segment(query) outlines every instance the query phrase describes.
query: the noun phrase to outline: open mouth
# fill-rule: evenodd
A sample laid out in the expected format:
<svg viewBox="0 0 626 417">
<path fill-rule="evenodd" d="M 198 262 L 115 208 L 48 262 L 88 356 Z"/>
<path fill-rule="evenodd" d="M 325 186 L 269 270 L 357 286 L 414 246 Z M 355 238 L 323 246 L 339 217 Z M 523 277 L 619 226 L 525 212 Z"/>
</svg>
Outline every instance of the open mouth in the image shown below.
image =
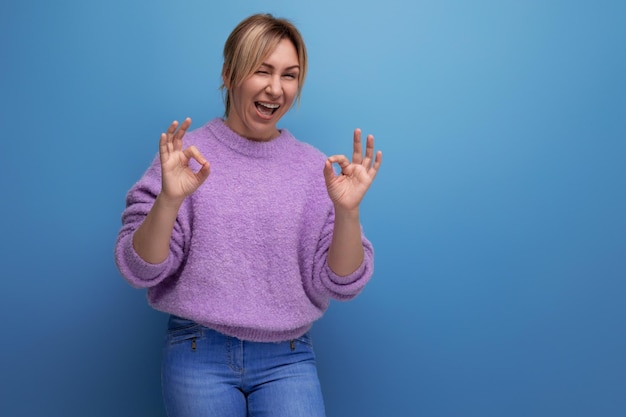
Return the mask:
<svg viewBox="0 0 626 417">
<path fill-rule="evenodd" d="M 263 115 L 268 116 L 270 116 L 281 106 L 278 104 L 259 102 L 255 102 L 255 105 L 258 111 Z"/>
</svg>

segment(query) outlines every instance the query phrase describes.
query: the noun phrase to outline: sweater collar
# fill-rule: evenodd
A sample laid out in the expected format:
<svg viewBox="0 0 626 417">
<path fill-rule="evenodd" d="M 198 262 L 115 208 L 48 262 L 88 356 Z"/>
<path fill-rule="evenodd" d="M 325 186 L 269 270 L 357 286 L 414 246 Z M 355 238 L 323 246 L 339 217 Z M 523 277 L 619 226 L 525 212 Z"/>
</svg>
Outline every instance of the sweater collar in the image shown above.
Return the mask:
<svg viewBox="0 0 626 417">
<path fill-rule="evenodd" d="M 286 129 L 280 129 L 279 136 L 269 141 L 256 141 L 245 138 L 236 133 L 227 126 L 222 118 L 216 118 L 208 123 L 207 127 L 218 141 L 236 152 L 248 156 L 258 158 L 266 158 L 278 154 L 282 150 L 286 148 L 293 137 Z"/>
</svg>

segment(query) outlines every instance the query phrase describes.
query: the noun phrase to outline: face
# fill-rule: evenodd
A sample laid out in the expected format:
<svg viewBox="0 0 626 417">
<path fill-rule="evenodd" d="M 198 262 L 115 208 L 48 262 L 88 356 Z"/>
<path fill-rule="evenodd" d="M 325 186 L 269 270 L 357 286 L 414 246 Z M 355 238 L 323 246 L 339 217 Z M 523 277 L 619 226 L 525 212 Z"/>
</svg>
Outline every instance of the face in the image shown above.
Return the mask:
<svg viewBox="0 0 626 417">
<path fill-rule="evenodd" d="M 228 117 L 225 123 L 234 131 L 240 135 L 249 139 L 263 141 L 271 140 L 280 134 L 276 126 L 281 117 L 289 110 L 297 94 L 298 86 L 299 64 L 297 52 L 292 42 L 287 39 L 282 39 L 274 51 L 264 60 L 259 68 L 240 85 L 229 89 L 231 104 Z"/>
</svg>

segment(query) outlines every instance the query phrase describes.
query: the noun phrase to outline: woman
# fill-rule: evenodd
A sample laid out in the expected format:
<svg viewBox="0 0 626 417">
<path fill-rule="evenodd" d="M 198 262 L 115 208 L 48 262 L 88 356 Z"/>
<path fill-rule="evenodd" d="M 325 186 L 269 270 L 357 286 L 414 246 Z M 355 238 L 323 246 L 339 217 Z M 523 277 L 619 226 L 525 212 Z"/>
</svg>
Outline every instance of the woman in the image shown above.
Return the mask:
<svg viewBox="0 0 626 417">
<path fill-rule="evenodd" d="M 129 190 L 115 251 L 117 266 L 132 286 L 148 289 L 148 301 L 155 309 L 171 314 L 163 354 L 162 374 L 165 405 L 169 416 L 324 416 L 324 409 L 309 332 L 312 323 L 323 315 L 331 299 L 347 300 L 359 294 L 373 272 L 373 249 L 362 233 L 358 207 L 381 165 L 382 153 L 374 153 L 374 136 L 367 136 L 364 156 L 359 129 L 355 130 L 352 162 L 342 155 L 327 157 L 310 145 L 298 141 L 286 130 L 277 128 L 277 123 L 299 97 L 307 70 L 307 54 L 301 35 L 289 21 L 266 15 L 253 15 L 240 23 L 225 42 L 222 74 L 225 97 L 225 119 L 217 118 L 190 132 L 191 120 L 174 121 L 160 138 L 159 154 L 142 178 Z M 333 164 L 340 166 L 340 174 L 334 172 Z"/>
</svg>

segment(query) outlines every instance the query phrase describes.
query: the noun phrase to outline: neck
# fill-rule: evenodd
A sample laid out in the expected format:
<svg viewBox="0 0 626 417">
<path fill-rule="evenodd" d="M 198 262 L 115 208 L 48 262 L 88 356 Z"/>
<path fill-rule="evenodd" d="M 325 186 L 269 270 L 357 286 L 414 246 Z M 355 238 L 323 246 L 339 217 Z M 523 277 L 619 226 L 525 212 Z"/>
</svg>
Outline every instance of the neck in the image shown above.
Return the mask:
<svg viewBox="0 0 626 417">
<path fill-rule="evenodd" d="M 251 135 L 246 132 L 242 132 L 234 126 L 230 118 L 226 118 L 224 121 L 225 125 L 240 136 L 245 138 L 249 140 L 260 142 L 265 142 L 270 141 L 276 138 L 280 135 L 280 132 L 277 128 L 265 135 L 261 136 L 255 135 Z"/>
</svg>

